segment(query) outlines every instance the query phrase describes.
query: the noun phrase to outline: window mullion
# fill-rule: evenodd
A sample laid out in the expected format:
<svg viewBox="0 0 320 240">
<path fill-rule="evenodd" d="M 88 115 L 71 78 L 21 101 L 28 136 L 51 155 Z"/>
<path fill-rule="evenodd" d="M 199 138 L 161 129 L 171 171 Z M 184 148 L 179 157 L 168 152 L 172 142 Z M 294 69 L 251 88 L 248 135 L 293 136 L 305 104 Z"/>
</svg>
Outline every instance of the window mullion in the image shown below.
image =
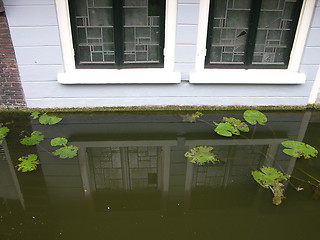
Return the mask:
<svg viewBox="0 0 320 240">
<path fill-rule="evenodd" d="M 257 32 L 261 8 L 262 0 L 252 0 L 251 7 L 251 9 L 248 27 L 249 25 L 248 35 L 247 39 L 246 46 L 244 65 L 247 66 L 251 65 L 252 63 L 255 45 Z"/>
<path fill-rule="evenodd" d="M 114 0 L 113 3 L 113 7 L 114 27 L 114 37 L 115 57 L 115 65 L 119 67 L 123 66 L 123 56 L 124 52 L 123 39 L 123 0 Z"/>
</svg>

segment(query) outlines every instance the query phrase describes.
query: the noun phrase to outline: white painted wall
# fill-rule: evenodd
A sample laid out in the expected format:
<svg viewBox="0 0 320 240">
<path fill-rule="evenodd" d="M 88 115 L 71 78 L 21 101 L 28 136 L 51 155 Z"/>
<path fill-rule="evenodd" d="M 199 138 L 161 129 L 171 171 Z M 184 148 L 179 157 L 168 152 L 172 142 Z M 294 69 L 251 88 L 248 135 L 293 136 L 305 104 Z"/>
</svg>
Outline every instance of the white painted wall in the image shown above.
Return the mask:
<svg viewBox="0 0 320 240">
<path fill-rule="evenodd" d="M 320 61 L 320 44 L 319 40 L 320 22 L 320 0 L 318 0 L 313 17 L 300 68 L 300 72 L 306 74 L 307 78 L 304 84 L 289 85 L 255 84 L 192 84 L 188 82 L 190 72 L 195 71 L 196 50 L 198 27 L 200 0 L 178 0 L 175 54 L 175 71 L 182 74 L 182 82 L 175 84 L 110 84 L 88 85 L 64 85 L 57 82 L 57 74 L 65 72 L 56 11 L 55 0 L 4 0 L 6 12 L 14 45 L 22 83 L 28 107 L 81 107 L 114 106 L 170 105 L 299 105 L 306 105 L 314 82 Z"/>
</svg>

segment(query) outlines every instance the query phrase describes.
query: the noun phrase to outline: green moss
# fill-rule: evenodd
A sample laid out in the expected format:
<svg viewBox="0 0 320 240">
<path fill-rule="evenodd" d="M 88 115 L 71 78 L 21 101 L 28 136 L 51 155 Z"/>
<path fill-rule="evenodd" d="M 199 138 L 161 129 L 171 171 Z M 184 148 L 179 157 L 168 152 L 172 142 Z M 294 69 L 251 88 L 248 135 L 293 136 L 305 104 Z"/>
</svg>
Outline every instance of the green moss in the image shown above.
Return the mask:
<svg viewBox="0 0 320 240">
<path fill-rule="evenodd" d="M 86 107 L 82 108 L 37 108 L 15 107 L 11 107 L 0 105 L 0 113 L 3 112 L 7 113 L 8 112 L 17 114 L 18 113 L 31 113 L 37 111 L 41 112 L 54 113 L 61 113 L 66 112 L 70 113 L 103 112 L 124 112 L 137 113 L 156 112 L 160 112 L 165 111 L 166 113 L 171 112 L 177 112 L 200 111 L 226 111 L 224 110 L 241 111 L 251 109 L 261 110 L 268 111 L 289 111 L 296 110 L 294 111 L 315 110 L 320 110 L 320 104 L 311 104 L 313 105 L 297 106 L 240 106 L 236 105 L 228 106 L 216 106 L 206 105 L 196 106 L 179 106 L 175 105 L 157 106 L 139 106 L 117 107 L 94 107 L 90 108 Z"/>
</svg>

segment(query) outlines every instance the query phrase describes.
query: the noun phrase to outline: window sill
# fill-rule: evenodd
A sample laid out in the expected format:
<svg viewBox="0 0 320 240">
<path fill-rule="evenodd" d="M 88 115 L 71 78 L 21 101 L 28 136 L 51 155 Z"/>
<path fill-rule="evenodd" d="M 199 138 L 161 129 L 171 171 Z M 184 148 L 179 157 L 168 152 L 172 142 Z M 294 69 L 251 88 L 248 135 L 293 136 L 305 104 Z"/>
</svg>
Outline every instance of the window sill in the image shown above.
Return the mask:
<svg viewBox="0 0 320 240">
<path fill-rule="evenodd" d="M 181 80 L 180 73 L 166 70 L 162 69 L 120 69 L 122 70 L 114 69 L 77 69 L 72 71 L 58 74 L 58 82 L 62 84 L 144 84 L 175 83 L 180 83 Z"/>
<path fill-rule="evenodd" d="M 269 69 L 271 70 L 263 69 L 252 69 L 248 70 L 242 69 L 206 69 L 201 71 L 190 73 L 190 83 L 213 84 L 215 83 L 220 84 L 304 84 L 306 80 L 306 75 L 302 73 L 295 72 L 287 70 L 282 70 Z"/>
</svg>

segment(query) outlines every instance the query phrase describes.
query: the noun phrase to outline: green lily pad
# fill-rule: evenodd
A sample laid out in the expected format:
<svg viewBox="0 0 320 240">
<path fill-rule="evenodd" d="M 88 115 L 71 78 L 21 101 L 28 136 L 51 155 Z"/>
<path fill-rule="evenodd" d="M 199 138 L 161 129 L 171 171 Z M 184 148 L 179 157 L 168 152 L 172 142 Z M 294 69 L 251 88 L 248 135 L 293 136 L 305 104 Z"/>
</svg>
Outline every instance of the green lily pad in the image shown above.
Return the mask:
<svg viewBox="0 0 320 240">
<path fill-rule="evenodd" d="M 65 146 L 54 151 L 53 154 L 54 155 L 64 159 L 67 158 L 72 158 L 76 156 L 77 156 L 78 152 L 78 147 L 71 145 L 69 146 Z"/>
<path fill-rule="evenodd" d="M 261 125 L 265 125 L 268 119 L 267 119 L 266 115 L 261 112 L 257 110 L 246 110 L 243 115 L 244 119 L 250 124 L 252 125 L 256 125 L 258 122 Z"/>
<path fill-rule="evenodd" d="M 188 153 L 187 151 L 185 154 L 185 156 L 191 159 L 190 162 L 195 163 L 199 165 L 203 165 L 205 163 L 212 163 L 219 162 L 216 155 L 213 152 L 212 154 L 213 147 L 201 146 L 190 149 Z"/>
<path fill-rule="evenodd" d="M 69 142 L 68 141 L 66 138 L 62 138 L 58 137 L 51 140 L 51 146 L 67 146 L 65 145 Z"/>
<path fill-rule="evenodd" d="M 53 125 L 58 123 L 63 119 L 55 116 L 50 116 L 45 113 L 41 115 L 39 119 L 39 123 L 45 125 Z"/>
<path fill-rule="evenodd" d="M 227 122 L 223 123 L 224 122 L 217 124 L 216 123 L 217 127 L 213 130 L 219 135 L 229 137 L 233 135 L 240 135 L 240 131 L 234 127 L 234 126 Z"/>
<path fill-rule="evenodd" d="M 15 166 L 19 169 L 17 170 L 23 172 L 28 172 L 33 171 L 37 169 L 37 165 L 40 164 L 39 159 L 38 161 L 38 156 L 35 154 L 29 154 L 31 155 L 21 157 L 17 160 L 21 162 Z"/>
<path fill-rule="evenodd" d="M 245 132 L 249 132 L 249 128 L 247 124 L 238 119 L 232 117 L 228 118 L 227 117 L 223 117 L 223 121 L 231 124 L 232 126 L 240 131 Z"/>
<path fill-rule="evenodd" d="M 33 112 L 32 111 L 31 116 L 33 119 L 38 119 L 39 118 L 40 112 Z"/>
<path fill-rule="evenodd" d="M 318 153 L 318 151 L 313 147 L 305 143 L 299 141 L 295 141 L 289 140 L 290 141 L 285 141 L 281 143 L 283 146 L 287 148 L 288 149 L 283 149 L 283 152 L 288 155 L 291 156 L 299 158 L 302 157 L 306 159 L 310 159 L 312 157 L 316 157 Z"/>
<path fill-rule="evenodd" d="M 281 172 L 271 167 L 262 167 L 260 170 L 252 171 L 252 175 L 255 181 L 260 185 L 265 188 L 270 188 L 272 191 L 274 195 L 273 200 L 273 204 L 278 205 L 280 205 L 285 197 L 284 196 L 284 186 L 281 181 L 288 180 L 288 177 L 286 176 Z"/>
<path fill-rule="evenodd" d="M 262 167 L 259 172 L 258 170 L 254 171 L 251 173 L 255 181 L 261 185 L 262 187 L 267 188 L 274 185 L 278 182 L 282 180 L 286 180 L 288 179 L 283 173 L 279 171 L 274 168 L 270 167 Z"/>
<path fill-rule="evenodd" d="M 44 135 L 39 131 L 35 131 L 31 133 L 30 137 L 26 136 L 20 141 L 20 143 L 27 146 L 31 146 L 39 144 L 44 138 Z"/>
</svg>

